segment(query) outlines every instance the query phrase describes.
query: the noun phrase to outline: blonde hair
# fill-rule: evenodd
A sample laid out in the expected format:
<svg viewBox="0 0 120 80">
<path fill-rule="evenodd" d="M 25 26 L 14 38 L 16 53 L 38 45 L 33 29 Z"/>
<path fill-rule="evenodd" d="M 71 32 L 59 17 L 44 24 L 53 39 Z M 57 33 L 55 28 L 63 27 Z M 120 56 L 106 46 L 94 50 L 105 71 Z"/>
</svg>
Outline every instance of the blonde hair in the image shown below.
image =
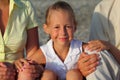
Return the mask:
<svg viewBox="0 0 120 80">
<path fill-rule="evenodd" d="M 74 12 L 71 6 L 66 2 L 62 1 L 59 1 L 55 3 L 48 8 L 46 12 L 46 17 L 45 15 L 46 20 L 45 23 L 48 24 L 48 21 L 51 11 L 56 10 L 63 10 L 67 11 L 69 15 L 70 15 L 72 19 L 74 24 L 75 24 L 75 28 L 77 24 L 75 17 Z"/>
</svg>

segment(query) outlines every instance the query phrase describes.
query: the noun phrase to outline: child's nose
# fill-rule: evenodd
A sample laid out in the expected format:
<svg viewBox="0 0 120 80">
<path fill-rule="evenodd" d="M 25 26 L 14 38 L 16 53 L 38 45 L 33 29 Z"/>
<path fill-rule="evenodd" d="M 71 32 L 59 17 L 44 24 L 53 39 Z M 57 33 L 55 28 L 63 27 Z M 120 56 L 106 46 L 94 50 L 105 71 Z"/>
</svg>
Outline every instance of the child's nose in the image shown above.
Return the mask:
<svg viewBox="0 0 120 80">
<path fill-rule="evenodd" d="M 64 34 L 64 36 L 67 32 L 66 28 L 62 28 L 61 27 L 60 34 Z"/>
</svg>

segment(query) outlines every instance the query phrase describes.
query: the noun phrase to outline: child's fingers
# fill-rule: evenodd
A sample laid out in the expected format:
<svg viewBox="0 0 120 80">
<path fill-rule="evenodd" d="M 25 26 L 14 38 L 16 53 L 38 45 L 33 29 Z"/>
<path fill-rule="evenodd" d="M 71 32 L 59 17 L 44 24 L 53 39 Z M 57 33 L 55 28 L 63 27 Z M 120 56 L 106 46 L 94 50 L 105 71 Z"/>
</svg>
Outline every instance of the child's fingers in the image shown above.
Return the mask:
<svg viewBox="0 0 120 80">
<path fill-rule="evenodd" d="M 20 60 L 16 60 L 14 63 L 16 67 L 18 70 L 18 71 L 22 71 L 22 66 L 23 68 L 24 63 L 27 64 L 29 63 L 27 61 L 23 59 L 18 59 Z"/>
<path fill-rule="evenodd" d="M 24 72 L 28 72 L 34 74 L 38 74 L 42 73 L 44 69 L 41 65 L 35 64 L 34 65 L 32 64 L 28 65 L 24 65 L 23 70 Z"/>
<path fill-rule="evenodd" d="M 15 66 L 18 71 L 21 71 L 22 67 L 22 64 L 18 62 L 14 62 Z"/>
<path fill-rule="evenodd" d="M 36 69 L 37 65 L 36 65 L 30 64 L 32 65 L 24 65 L 23 68 L 24 72 L 33 73 L 37 73 L 38 69 Z"/>
<path fill-rule="evenodd" d="M 22 58 L 18 60 L 21 62 L 21 63 L 29 65 L 29 63 L 27 59 Z"/>
</svg>

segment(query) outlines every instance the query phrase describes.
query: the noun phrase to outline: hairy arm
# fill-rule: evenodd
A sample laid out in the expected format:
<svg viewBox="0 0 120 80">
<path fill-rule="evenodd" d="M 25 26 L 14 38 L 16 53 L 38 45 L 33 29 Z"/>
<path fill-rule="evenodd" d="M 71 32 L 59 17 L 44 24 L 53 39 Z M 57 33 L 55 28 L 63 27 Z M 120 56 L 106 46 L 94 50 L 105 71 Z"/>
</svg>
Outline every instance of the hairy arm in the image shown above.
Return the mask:
<svg viewBox="0 0 120 80">
<path fill-rule="evenodd" d="M 88 42 L 89 45 L 86 47 L 88 51 L 98 51 L 98 52 L 103 50 L 107 50 L 112 54 L 119 64 L 120 64 L 120 50 L 115 47 L 115 46 L 111 44 L 107 41 L 99 40 L 93 40 Z"/>
<path fill-rule="evenodd" d="M 35 54 L 28 58 L 33 60 L 39 64 L 45 64 L 46 62 L 45 57 L 42 51 L 40 50 L 42 49 L 38 49 L 35 53 Z"/>
<path fill-rule="evenodd" d="M 111 44 L 108 45 L 110 45 L 110 49 L 109 50 L 114 57 L 117 61 L 120 65 L 120 50 L 116 48 L 116 47 Z"/>
<path fill-rule="evenodd" d="M 27 58 L 28 58 L 34 54 L 39 48 L 39 44 L 38 33 L 38 28 L 36 26 L 35 28 L 29 29 L 27 32 L 27 41 L 26 48 Z"/>
</svg>

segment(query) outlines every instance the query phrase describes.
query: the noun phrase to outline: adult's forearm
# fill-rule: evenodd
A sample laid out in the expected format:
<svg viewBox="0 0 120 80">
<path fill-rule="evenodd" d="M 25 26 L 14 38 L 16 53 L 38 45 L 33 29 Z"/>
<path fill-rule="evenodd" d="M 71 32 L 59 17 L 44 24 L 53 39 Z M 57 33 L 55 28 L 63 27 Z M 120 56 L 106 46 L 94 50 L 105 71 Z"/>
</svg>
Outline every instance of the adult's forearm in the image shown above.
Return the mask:
<svg viewBox="0 0 120 80">
<path fill-rule="evenodd" d="M 111 44 L 110 45 L 110 49 L 109 50 L 114 57 L 117 61 L 120 65 L 120 50 L 116 48 L 116 47 Z"/>
</svg>

